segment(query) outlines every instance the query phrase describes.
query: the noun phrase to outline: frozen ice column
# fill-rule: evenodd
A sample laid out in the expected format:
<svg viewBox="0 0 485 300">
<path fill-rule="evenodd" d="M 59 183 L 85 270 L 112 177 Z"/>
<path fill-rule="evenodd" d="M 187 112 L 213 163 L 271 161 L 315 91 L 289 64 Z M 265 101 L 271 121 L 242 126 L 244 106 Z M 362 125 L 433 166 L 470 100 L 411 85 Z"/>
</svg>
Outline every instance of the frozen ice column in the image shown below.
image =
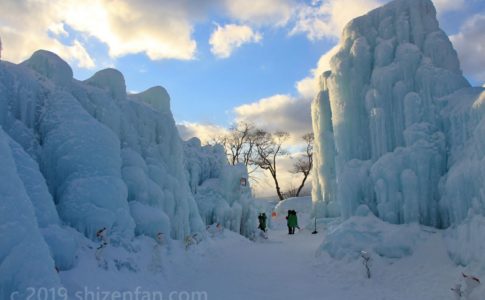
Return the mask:
<svg viewBox="0 0 485 300">
<path fill-rule="evenodd" d="M 311 109 L 313 130 L 316 135 L 314 145 L 314 152 L 319 154 L 314 156 L 313 183 L 312 188 L 313 212 L 316 217 L 334 217 L 339 215 L 340 211 L 337 203 L 336 174 L 335 158 L 336 154 L 334 139 L 334 134 L 332 120 L 332 114 L 328 90 L 328 80 L 331 75 L 331 71 L 327 71 L 320 77 L 320 86 L 321 90 L 312 103 Z"/>
</svg>

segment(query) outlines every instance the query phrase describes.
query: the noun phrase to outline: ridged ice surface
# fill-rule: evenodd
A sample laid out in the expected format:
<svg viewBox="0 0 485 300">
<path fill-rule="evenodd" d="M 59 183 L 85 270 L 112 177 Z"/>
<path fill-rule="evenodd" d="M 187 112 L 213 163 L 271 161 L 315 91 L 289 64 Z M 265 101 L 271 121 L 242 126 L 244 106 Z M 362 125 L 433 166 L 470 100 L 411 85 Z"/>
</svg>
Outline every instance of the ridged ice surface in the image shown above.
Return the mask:
<svg viewBox="0 0 485 300">
<path fill-rule="evenodd" d="M 430 0 L 396 0 L 350 22 L 344 30 L 339 51 L 331 61 L 331 71 L 322 75 L 322 90 L 312 105 L 313 126 L 317 137 L 313 191 L 315 213 L 320 216 L 353 216 L 360 205 L 366 204 L 376 216 L 388 222 L 400 224 L 414 222 L 437 227 L 446 227 L 463 221 L 471 208 L 482 213 L 485 206 L 485 194 L 483 188 L 485 169 L 485 123 L 483 103 L 485 95 L 483 88 L 471 88 L 462 74 L 456 53 L 447 36 L 439 27 L 434 6 Z"/>
<path fill-rule="evenodd" d="M 227 164 L 227 159 L 223 147 L 219 145 L 213 146 L 201 146 L 201 141 L 195 137 L 185 143 L 186 168 L 192 192 L 198 205 L 201 216 L 206 225 L 219 224 L 245 236 L 251 238 L 255 238 L 258 211 L 251 196 L 251 191 L 248 179 L 247 168 L 243 165 L 231 166 Z M 246 185 L 241 185 L 241 179 L 246 179 Z"/>
<path fill-rule="evenodd" d="M 0 61 L 0 72 L 0 299 L 7 299 L 13 291 L 27 292 L 28 287 L 62 287 L 56 270 L 69 270 L 76 266 L 79 247 L 89 239 L 95 240 L 97 231 L 106 227 L 112 246 L 133 249 L 131 242 L 135 235 L 155 237 L 162 232 L 167 240 L 184 238 L 195 233 L 205 234 L 205 223 L 220 222 L 233 230 L 249 236 L 254 231 L 255 221 L 250 193 L 240 189 L 240 176 L 247 176 L 245 168 L 229 168 L 223 153 L 216 153 L 217 166 L 206 166 L 214 161 L 205 158 L 206 151 L 199 146 L 187 152 L 177 130 L 170 108 L 170 97 L 163 87 L 155 87 L 141 93 L 127 95 L 124 76 L 115 69 L 102 70 L 83 82 L 75 80 L 70 66 L 55 54 L 43 50 L 35 52 L 30 59 L 19 65 Z M 210 168 L 220 170 L 219 174 L 206 174 Z M 194 171 L 196 166 L 200 167 L 200 174 Z"/>
</svg>

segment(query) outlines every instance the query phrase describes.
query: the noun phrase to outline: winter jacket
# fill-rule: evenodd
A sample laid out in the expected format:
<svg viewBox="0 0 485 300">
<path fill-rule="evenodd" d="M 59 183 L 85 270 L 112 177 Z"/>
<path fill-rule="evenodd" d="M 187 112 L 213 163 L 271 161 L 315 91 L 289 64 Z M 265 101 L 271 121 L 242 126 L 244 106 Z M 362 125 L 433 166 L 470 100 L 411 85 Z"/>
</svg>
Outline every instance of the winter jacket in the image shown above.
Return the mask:
<svg viewBox="0 0 485 300">
<path fill-rule="evenodd" d="M 297 216 L 295 215 L 289 215 L 287 221 L 288 226 L 291 227 L 298 227 L 298 225 Z"/>
</svg>

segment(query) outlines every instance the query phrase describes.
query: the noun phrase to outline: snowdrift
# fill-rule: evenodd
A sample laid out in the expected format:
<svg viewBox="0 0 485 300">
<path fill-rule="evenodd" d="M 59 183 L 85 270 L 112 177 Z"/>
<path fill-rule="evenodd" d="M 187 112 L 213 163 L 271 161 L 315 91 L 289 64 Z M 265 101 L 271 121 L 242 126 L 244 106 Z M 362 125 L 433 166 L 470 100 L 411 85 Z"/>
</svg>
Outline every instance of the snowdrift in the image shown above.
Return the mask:
<svg viewBox="0 0 485 300">
<path fill-rule="evenodd" d="M 326 238 L 320 247 L 319 252 L 327 252 L 332 258 L 340 259 L 355 260 L 361 256 L 362 251 L 385 258 L 392 259 L 397 259 L 412 255 L 417 243 L 422 242 L 427 239 L 432 231 L 432 229 L 421 228 L 417 223 L 401 225 L 390 224 L 383 221 L 374 216 L 367 206 L 363 205 L 357 209 L 356 215 L 340 223 L 330 225 L 327 231 Z"/>
</svg>

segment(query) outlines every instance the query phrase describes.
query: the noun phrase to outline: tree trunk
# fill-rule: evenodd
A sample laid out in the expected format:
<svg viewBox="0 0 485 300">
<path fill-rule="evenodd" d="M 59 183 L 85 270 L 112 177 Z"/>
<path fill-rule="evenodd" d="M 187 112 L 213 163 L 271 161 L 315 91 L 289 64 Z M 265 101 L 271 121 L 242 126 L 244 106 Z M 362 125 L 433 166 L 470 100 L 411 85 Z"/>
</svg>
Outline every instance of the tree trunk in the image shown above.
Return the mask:
<svg viewBox="0 0 485 300">
<path fill-rule="evenodd" d="M 278 180 L 277 179 L 276 174 L 271 173 L 275 183 L 276 191 L 280 201 L 284 200 L 284 198 L 281 192 L 281 191 Z"/>
<path fill-rule="evenodd" d="M 296 198 L 297 196 L 298 198 L 301 191 L 304 186 L 306 181 L 309 174 L 310 173 L 306 173 L 305 175 L 304 173 L 304 177 L 302 181 L 302 182 L 299 187 L 296 194 Z"/>
</svg>

